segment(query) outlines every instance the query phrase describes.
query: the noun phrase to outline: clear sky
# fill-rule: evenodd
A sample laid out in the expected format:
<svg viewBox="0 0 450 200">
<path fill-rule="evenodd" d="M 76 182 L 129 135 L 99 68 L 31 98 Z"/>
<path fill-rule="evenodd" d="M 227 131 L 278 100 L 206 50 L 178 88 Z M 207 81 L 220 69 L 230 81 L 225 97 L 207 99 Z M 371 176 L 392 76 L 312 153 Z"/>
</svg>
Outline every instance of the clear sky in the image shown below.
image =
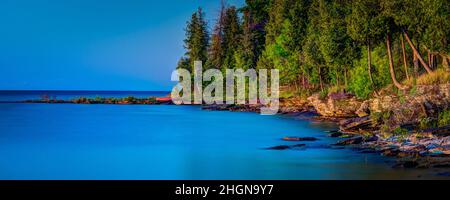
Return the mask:
<svg viewBox="0 0 450 200">
<path fill-rule="evenodd" d="M 214 24 L 220 5 L 220 0 L 38 0 L 0 0 L 0 90 L 170 90 L 174 83 L 170 81 L 171 72 L 176 66 L 178 59 L 184 54 L 183 43 L 185 25 L 190 16 L 200 5 L 206 13 L 210 28 Z M 245 0 L 228 0 L 227 4 L 241 6 Z"/>
</svg>

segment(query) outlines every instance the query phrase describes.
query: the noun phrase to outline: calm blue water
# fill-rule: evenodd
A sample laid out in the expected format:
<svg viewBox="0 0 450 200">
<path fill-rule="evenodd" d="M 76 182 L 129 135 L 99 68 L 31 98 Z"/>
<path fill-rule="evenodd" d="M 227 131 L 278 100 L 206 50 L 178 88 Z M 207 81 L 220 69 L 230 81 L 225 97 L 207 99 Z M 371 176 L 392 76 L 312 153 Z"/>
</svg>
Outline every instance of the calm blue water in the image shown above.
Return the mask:
<svg viewBox="0 0 450 200">
<path fill-rule="evenodd" d="M 101 97 L 110 97 L 121 98 L 125 97 L 132 96 L 139 98 L 158 97 L 163 97 L 169 94 L 171 92 L 157 91 L 0 91 L 0 102 L 20 101 L 27 100 L 37 100 L 41 99 L 45 96 L 51 99 L 66 100 L 74 99 L 82 97 L 90 98 Z"/>
<path fill-rule="evenodd" d="M 348 149 L 331 149 L 323 146 L 333 143 L 336 139 L 326 137 L 326 131 L 336 129 L 335 124 L 312 122 L 285 116 L 263 116 L 255 113 L 204 111 L 196 106 L 138 105 L 96 105 L 0 103 L 0 179 L 163 179 L 405 179 L 426 178 L 436 173 L 430 170 L 393 170 L 387 162 L 391 160 L 372 154 L 364 154 Z M 284 144 L 297 144 L 279 140 L 285 136 L 314 136 L 321 140 L 314 142 L 304 142 L 308 146 L 303 150 L 289 150 L 281 151 L 265 150 L 261 148 Z"/>
</svg>

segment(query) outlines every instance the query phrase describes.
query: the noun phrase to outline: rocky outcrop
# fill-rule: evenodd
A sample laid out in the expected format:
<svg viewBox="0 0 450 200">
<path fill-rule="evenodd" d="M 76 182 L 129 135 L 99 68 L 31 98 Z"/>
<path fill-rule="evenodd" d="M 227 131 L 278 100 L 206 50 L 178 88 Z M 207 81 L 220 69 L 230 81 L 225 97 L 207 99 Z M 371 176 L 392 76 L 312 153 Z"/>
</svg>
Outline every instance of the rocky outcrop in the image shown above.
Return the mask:
<svg viewBox="0 0 450 200">
<path fill-rule="evenodd" d="M 325 117 L 346 118 L 361 117 L 358 121 L 365 121 L 360 124 L 347 124 L 353 126 L 352 128 L 365 128 L 363 127 L 370 128 L 367 117 L 373 113 L 386 113 L 387 119 L 392 127 L 408 124 L 417 124 L 419 120 L 426 117 L 431 118 L 436 118 L 438 113 L 443 110 L 450 108 L 450 83 L 437 85 L 420 85 L 406 90 L 401 94 L 387 94 L 364 101 L 362 101 L 350 94 L 346 93 L 333 93 L 322 99 L 319 93 L 315 94 L 308 98 L 309 102 L 319 114 Z"/>
<path fill-rule="evenodd" d="M 321 116 L 327 117 L 348 118 L 357 116 L 356 112 L 361 105 L 363 101 L 358 100 L 355 96 L 347 93 L 333 93 L 322 99 L 318 93 L 308 98 L 308 100 L 310 103 Z"/>
<path fill-rule="evenodd" d="M 367 116 L 373 113 L 384 113 L 387 118 L 385 120 L 390 127 L 396 127 L 404 125 L 419 123 L 419 120 L 425 118 L 436 118 L 440 111 L 450 108 L 450 84 L 443 84 L 439 85 L 428 85 L 418 86 L 414 89 L 410 89 L 399 95 L 387 95 L 373 98 L 363 102 L 355 113 L 359 116 Z"/>
<path fill-rule="evenodd" d="M 280 99 L 280 105 L 279 112 L 282 113 L 289 113 L 308 112 L 312 112 L 314 111 L 314 107 L 311 105 L 309 101 L 304 98 L 298 97 L 294 98 L 292 98 Z"/>
<path fill-rule="evenodd" d="M 359 133 L 363 132 L 370 131 L 377 129 L 369 116 L 364 116 L 366 117 L 361 117 L 346 119 L 342 120 L 339 122 L 340 128 L 341 131 L 347 133 Z"/>
</svg>

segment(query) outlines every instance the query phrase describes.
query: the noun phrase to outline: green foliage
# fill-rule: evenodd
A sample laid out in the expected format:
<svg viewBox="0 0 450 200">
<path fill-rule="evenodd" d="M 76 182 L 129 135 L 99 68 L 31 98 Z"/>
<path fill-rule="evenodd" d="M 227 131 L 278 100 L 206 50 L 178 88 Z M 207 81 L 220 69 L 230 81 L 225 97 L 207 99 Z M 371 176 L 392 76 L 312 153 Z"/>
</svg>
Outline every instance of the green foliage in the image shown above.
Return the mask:
<svg viewBox="0 0 450 200">
<path fill-rule="evenodd" d="M 422 129 L 435 128 L 437 125 L 437 121 L 435 119 L 428 117 L 424 117 L 419 120 L 419 128 Z"/>
<path fill-rule="evenodd" d="M 356 65 L 350 72 L 351 76 L 349 84 L 349 90 L 355 94 L 358 97 L 362 99 L 367 99 L 373 91 L 375 89 L 371 86 L 367 68 L 367 67 L 363 65 Z"/>
<path fill-rule="evenodd" d="M 446 126 L 450 125 L 450 109 L 448 109 L 439 113 L 438 124 L 439 127 Z"/>
<path fill-rule="evenodd" d="M 383 122 L 383 114 L 380 112 L 372 112 L 369 117 L 370 117 L 371 120 L 373 124 L 378 124 Z"/>
<path fill-rule="evenodd" d="M 369 1 L 365 0 L 356 0 L 351 3 L 351 10 L 350 14 L 346 16 L 347 24 L 348 24 L 347 29 L 350 36 L 355 40 L 367 45 L 368 44 L 372 44 L 381 41 L 384 36 L 387 29 L 386 17 L 382 15 L 382 8 L 379 0 L 373 0 Z"/>
<path fill-rule="evenodd" d="M 325 89 L 319 92 L 319 98 L 323 100 L 324 99 L 327 97 L 328 93 L 328 88 Z"/>
<path fill-rule="evenodd" d="M 132 96 L 127 96 L 129 97 L 125 97 L 123 100 L 125 101 L 132 102 L 136 101 L 136 98 Z"/>
<path fill-rule="evenodd" d="M 236 8 L 233 5 L 225 10 L 225 13 L 223 21 L 223 37 L 222 46 L 224 50 L 223 64 L 221 68 L 224 70 L 228 68 L 232 69 L 236 67 L 235 54 L 240 43 L 240 38 L 241 30 L 240 23 Z"/>
<path fill-rule="evenodd" d="M 208 52 L 207 54 L 209 43 L 209 34 L 207 24 L 204 18 L 204 13 L 200 7 L 196 12 L 192 14 L 191 19 L 187 24 L 186 31 L 186 39 L 184 40 L 185 46 L 187 50 L 186 54 L 186 58 L 182 58 L 179 64 L 179 68 L 180 67 L 186 68 L 185 63 L 187 61 L 182 59 L 188 59 L 189 66 L 191 66 L 186 69 L 192 68 L 194 61 L 201 61 L 206 64 Z"/>
<path fill-rule="evenodd" d="M 449 56 L 450 22 L 450 3 L 446 0 L 341 0 L 337 1 L 325 0 L 247 0 L 242 8 L 223 5 L 210 37 L 203 11 L 198 9 L 187 23 L 185 45 L 186 53 L 180 60 L 177 67 L 190 70 L 195 60 L 202 60 L 208 68 L 224 69 L 229 68 L 258 69 L 279 69 L 281 85 L 296 89 L 295 94 L 302 94 L 320 91 L 322 97 L 334 91 L 349 91 L 362 99 L 370 98 L 373 93 L 387 91 L 392 83 L 386 47 L 386 36 L 390 34 L 395 77 L 405 85 L 412 86 L 411 81 L 417 80 L 417 84 L 437 84 L 450 82 L 449 73 L 439 67 L 432 75 L 416 77 L 406 81 L 400 38 L 404 30 L 408 34 L 425 61 L 428 62 L 426 55 L 428 51 L 443 64 L 442 57 Z M 407 69 L 412 68 L 412 49 L 406 41 L 406 51 Z M 424 69 L 420 68 L 418 73 L 424 73 Z M 414 85 L 410 92 L 415 92 Z M 411 69 L 409 75 L 415 74 Z M 369 66 L 369 54 L 371 62 Z"/>
<path fill-rule="evenodd" d="M 391 116 L 391 112 L 390 112 L 386 111 L 388 112 L 383 112 L 382 118 L 383 116 L 383 121 L 385 122 L 389 120 Z"/>
<path fill-rule="evenodd" d="M 185 69 L 189 71 L 191 70 L 191 67 L 189 59 L 185 57 L 182 57 L 178 62 L 177 69 Z"/>
<path fill-rule="evenodd" d="M 408 134 L 408 130 L 400 127 L 396 127 L 398 128 L 395 128 L 392 132 L 393 135 L 401 138 L 405 138 Z"/>
<path fill-rule="evenodd" d="M 368 66 L 366 56 L 367 58 L 367 50 L 363 48 L 361 58 L 354 63 L 354 68 L 350 72 L 350 76 L 348 88 L 353 93 L 360 98 L 365 99 L 369 97 L 373 93 L 374 89 L 370 83 L 367 67 Z M 376 47 L 372 52 L 372 74 L 374 82 L 376 88 L 382 88 L 392 83 L 389 72 L 388 65 L 385 53 L 384 47 Z"/>
</svg>

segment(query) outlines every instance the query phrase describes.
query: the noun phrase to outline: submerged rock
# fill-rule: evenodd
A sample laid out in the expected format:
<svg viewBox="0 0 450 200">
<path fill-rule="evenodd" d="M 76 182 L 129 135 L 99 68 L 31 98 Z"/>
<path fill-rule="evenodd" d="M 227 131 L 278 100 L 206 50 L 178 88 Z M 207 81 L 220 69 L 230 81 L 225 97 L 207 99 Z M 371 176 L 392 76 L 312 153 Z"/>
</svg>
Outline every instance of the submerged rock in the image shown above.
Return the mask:
<svg viewBox="0 0 450 200">
<path fill-rule="evenodd" d="M 303 144 L 295 144 L 297 145 L 292 145 L 291 147 L 295 148 L 304 147 L 307 145 Z"/>
<path fill-rule="evenodd" d="M 328 136 L 331 137 L 339 137 L 343 135 L 343 133 L 339 131 L 333 131 L 329 133 Z"/>
<path fill-rule="evenodd" d="M 268 150 L 285 150 L 289 149 L 302 148 L 306 146 L 305 144 L 298 144 L 294 145 L 280 145 L 267 148 L 264 149 Z"/>
<path fill-rule="evenodd" d="M 287 145 L 281 145 L 277 146 L 266 148 L 268 150 L 284 150 L 292 148 L 291 147 Z"/>
<path fill-rule="evenodd" d="M 314 141 L 318 140 L 317 138 L 313 137 L 283 137 L 282 140 L 287 141 Z"/>
</svg>

